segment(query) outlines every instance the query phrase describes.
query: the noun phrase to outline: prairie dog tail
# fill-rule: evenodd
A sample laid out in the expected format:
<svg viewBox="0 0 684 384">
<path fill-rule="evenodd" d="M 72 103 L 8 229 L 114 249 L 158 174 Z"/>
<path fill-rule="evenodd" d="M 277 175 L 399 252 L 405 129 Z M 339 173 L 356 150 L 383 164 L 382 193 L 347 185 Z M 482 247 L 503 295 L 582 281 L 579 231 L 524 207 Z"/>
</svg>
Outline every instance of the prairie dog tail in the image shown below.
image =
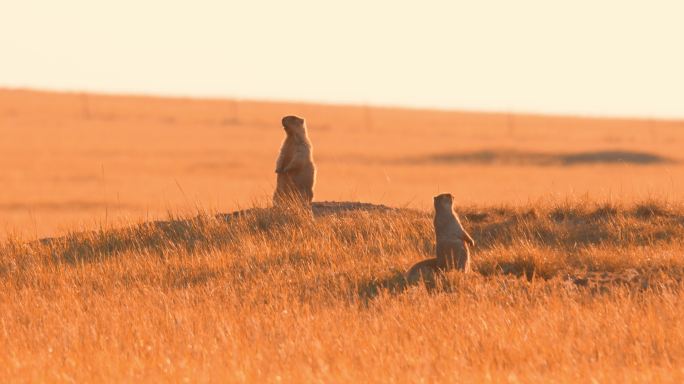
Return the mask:
<svg viewBox="0 0 684 384">
<path fill-rule="evenodd" d="M 418 262 L 411 267 L 406 273 L 406 279 L 409 284 L 414 284 L 418 282 L 421 278 L 426 279 L 430 278 L 438 271 L 439 267 L 437 258 L 429 258 Z"/>
</svg>

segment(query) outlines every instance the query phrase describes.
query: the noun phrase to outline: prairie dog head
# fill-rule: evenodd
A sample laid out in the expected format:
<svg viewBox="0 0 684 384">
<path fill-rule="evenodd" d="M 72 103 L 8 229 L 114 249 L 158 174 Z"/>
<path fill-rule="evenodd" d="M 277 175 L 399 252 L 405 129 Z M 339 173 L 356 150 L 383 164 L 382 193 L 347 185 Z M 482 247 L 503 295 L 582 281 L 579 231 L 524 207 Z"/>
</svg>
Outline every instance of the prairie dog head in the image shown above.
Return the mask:
<svg viewBox="0 0 684 384">
<path fill-rule="evenodd" d="M 294 115 L 290 115 L 282 118 L 282 124 L 288 136 L 306 137 L 307 135 L 306 123 L 304 119 Z"/>
<path fill-rule="evenodd" d="M 442 212 L 446 211 L 451 212 L 453 208 L 454 195 L 448 193 L 444 193 L 434 197 L 434 206 L 436 212 Z"/>
</svg>

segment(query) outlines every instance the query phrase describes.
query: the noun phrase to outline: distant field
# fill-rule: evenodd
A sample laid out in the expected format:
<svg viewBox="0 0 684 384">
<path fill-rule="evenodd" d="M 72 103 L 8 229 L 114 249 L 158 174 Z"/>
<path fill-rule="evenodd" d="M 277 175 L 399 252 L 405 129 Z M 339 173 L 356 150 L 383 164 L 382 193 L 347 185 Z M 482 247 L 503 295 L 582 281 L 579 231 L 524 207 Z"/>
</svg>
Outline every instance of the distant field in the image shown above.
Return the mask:
<svg viewBox="0 0 684 384">
<path fill-rule="evenodd" d="M 117 226 L 128 222 L 164 217 L 169 213 L 193 213 L 199 210 L 228 211 L 268 200 L 275 182 L 274 161 L 284 133 L 278 123 L 284 114 L 297 114 L 307 117 L 319 170 L 316 200 L 357 200 L 429 210 L 432 195 L 451 190 L 461 205 L 524 205 L 534 201 L 586 197 L 595 200 L 625 202 L 656 198 L 679 202 L 684 194 L 684 122 L 595 119 L 433 111 L 222 100 L 196 100 L 44 93 L 6 90 L 0 92 L 0 221 L 0 234 L 17 233 L 26 238 L 63 234 L 73 229 Z"/>
</svg>

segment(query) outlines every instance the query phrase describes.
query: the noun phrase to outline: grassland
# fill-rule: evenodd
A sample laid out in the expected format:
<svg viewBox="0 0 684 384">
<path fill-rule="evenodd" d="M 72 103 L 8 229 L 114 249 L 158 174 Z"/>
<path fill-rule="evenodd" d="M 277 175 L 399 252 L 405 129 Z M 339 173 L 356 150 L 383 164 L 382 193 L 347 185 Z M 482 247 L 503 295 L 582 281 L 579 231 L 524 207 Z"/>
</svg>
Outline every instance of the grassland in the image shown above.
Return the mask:
<svg viewBox="0 0 684 384">
<path fill-rule="evenodd" d="M 598 201 L 636 202 L 653 198 L 679 202 L 684 194 L 684 121 L 606 119 L 397 109 L 230 100 L 200 100 L 48 93 L 0 90 L 0 237 L 8 232 L 35 238 L 64 234 L 79 228 L 108 227 L 134 221 L 164 218 L 168 212 L 190 214 L 198 208 L 226 213 L 261 201 L 272 193 L 275 182 L 274 163 L 284 133 L 279 124 L 281 116 L 293 113 L 307 117 L 319 172 L 316 201 L 360 201 L 429 210 L 432 197 L 439 192 L 454 192 L 459 204 L 488 206 L 499 204 L 522 206 L 541 201 L 583 197 Z"/>
<path fill-rule="evenodd" d="M 684 376 L 684 211 L 681 152 L 684 135 L 683 122 L 591 119 L 382 109 L 295 104 L 143 98 L 4 91 L 0 93 L 0 147 L 2 239 L 0 250 L 0 382 L 590 382 L 683 382 Z M 273 187 L 273 161 L 282 135 L 277 116 L 294 112 L 309 118 L 320 174 L 316 200 L 362 200 L 400 208 L 360 206 L 345 212 L 319 205 L 315 217 L 271 211 L 263 201 Z M 430 201 L 437 191 L 453 191 L 457 197 L 457 211 L 478 245 L 473 251 L 475 274 L 450 272 L 416 285 L 407 285 L 402 274 L 412 263 L 434 254 Z M 225 215 L 238 208 L 250 208 L 240 215 Z"/>
<path fill-rule="evenodd" d="M 464 222 L 478 242 L 474 257 L 476 273 L 466 276 L 454 271 L 426 284 L 407 286 L 401 274 L 412 263 L 434 253 L 430 214 L 413 210 L 353 211 L 310 218 L 260 210 L 227 220 L 207 215 L 67 236 L 44 243 L 6 242 L 0 260 L 0 381 L 129 381 L 314 382 L 519 381 L 640 382 L 657 380 L 678 382 L 684 379 L 684 258 L 684 209 L 649 202 L 630 206 L 578 202 L 540 207 L 463 207 Z M 592 273 L 609 272 L 604 279 L 594 279 Z"/>
</svg>

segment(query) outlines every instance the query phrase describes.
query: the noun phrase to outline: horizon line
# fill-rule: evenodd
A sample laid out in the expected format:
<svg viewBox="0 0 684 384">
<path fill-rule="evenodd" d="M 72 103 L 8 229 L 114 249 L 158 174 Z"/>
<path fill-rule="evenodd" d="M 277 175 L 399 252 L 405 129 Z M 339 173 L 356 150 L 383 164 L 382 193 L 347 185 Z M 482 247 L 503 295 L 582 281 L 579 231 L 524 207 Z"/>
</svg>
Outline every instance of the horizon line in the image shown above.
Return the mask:
<svg viewBox="0 0 684 384">
<path fill-rule="evenodd" d="M 203 94 L 191 93 L 164 92 L 158 93 L 142 91 L 114 91 L 92 90 L 72 88 L 61 88 L 0 85 L 0 91 L 7 92 L 27 92 L 60 95 L 87 95 L 109 97 L 125 97 L 150 98 L 174 100 L 209 101 L 234 101 L 260 103 L 302 104 L 336 107 L 374 108 L 379 109 L 453 113 L 492 115 L 507 115 L 554 118 L 568 118 L 602 120 L 651 121 L 674 123 L 684 123 L 684 117 L 666 117 L 642 115 L 632 115 L 607 113 L 603 114 L 575 112 L 544 112 L 518 109 L 508 110 L 503 109 L 471 108 L 432 106 L 366 102 L 317 100 L 304 98 L 300 99 L 294 98 L 290 99 L 248 97 L 225 95 L 210 93 Z"/>
</svg>

